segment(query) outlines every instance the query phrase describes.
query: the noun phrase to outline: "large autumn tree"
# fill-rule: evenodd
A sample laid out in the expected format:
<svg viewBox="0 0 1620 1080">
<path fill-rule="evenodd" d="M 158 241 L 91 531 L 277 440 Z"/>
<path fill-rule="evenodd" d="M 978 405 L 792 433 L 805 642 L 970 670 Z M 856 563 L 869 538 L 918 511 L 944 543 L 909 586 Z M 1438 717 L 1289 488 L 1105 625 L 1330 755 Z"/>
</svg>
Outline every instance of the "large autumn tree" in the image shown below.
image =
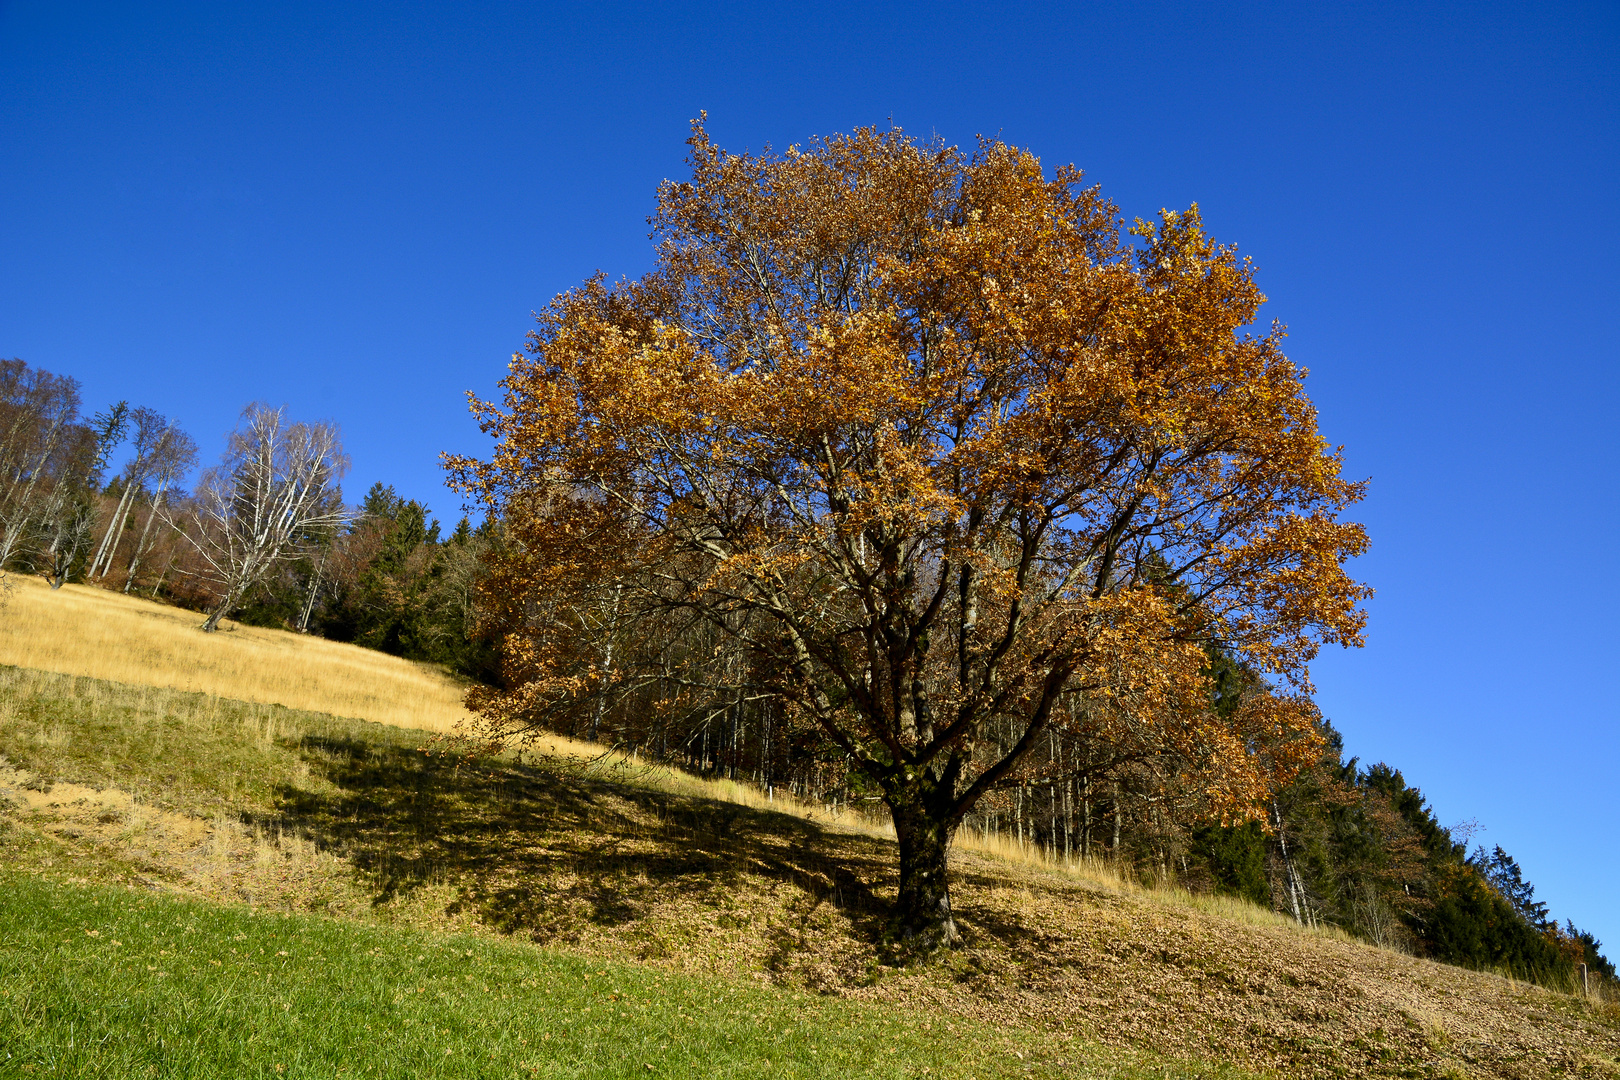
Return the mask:
<svg viewBox="0 0 1620 1080">
<path fill-rule="evenodd" d="M 504 382 L 505 404 L 473 403 L 495 446 L 491 460 L 451 459 L 452 472 L 506 527 L 489 594 L 503 617 L 511 689 L 476 701 L 490 736 L 521 737 L 598 702 L 615 683 L 673 688 L 691 708 L 741 692 L 736 674 L 840 749 L 887 803 L 899 841 L 898 929 L 922 947 L 955 941 L 946 876 L 948 844 L 963 815 L 1015 770 L 1048 730 L 1101 710 L 1174 729 L 1205 763 L 1212 807 L 1228 818 L 1252 814 L 1312 735 L 1306 666 L 1322 643 L 1359 644 L 1366 591 L 1343 568 L 1367 543 L 1362 528 L 1339 517 L 1362 493 L 1323 438 L 1279 331 L 1247 333 L 1263 300 L 1246 261 L 1205 236 L 1196 207 L 1126 229 L 1116 209 L 1070 167 L 1048 176 L 1029 152 L 986 140 L 972 153 L 869 128 L 777 154 L 727 154 L 696 124 L 690 143 L 691 180 L 661 185 L 656 215 L 657 267 L 641 279 L 610 286 L 598 277 L 552 301 Z M 1259 677 L 1239 708 L 1213 708 L 1211 656 L 1229 656 Z"/>
</svg>

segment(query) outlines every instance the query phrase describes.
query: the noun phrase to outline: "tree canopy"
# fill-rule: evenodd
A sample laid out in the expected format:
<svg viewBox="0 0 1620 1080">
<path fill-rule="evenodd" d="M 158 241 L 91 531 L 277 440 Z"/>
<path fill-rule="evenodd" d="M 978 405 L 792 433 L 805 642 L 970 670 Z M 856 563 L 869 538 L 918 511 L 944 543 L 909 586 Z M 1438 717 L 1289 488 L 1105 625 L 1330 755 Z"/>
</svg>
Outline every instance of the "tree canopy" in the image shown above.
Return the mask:
<svg viewBox="0 0 1620 1080">
<path fill-rule="evenodd" d="M 1071 167 L 1047 175 L 1031 153 L 986 139 L 972 152 L 868 128 L 776 154 L 726 154 L 696 124 L 690 142 L 691 179 L 659 188 L 656 269 L 615 286 L 598 277 L 553 300 L 503 383 L 504 404 L 473 402 L 496 446 L 490 460 L 451 459 L 452 473 L 507 529 L 488 592 L 503 627 L 510 687 L 478 701 L 492 738 L 541 730 L 629 688 L 661 687 L 655 708 L 668 724 L 746 697 L 767 699 L 824 734 L 887 803 L 900 841 L 899 930 L 924 946 L 955 939 L 944 870 L 951 831 L 983 796 L 1010 780 L 1043 733 L 1104 716 L 1172 738 L 1202 765 L 1213 814 L 1258 819 L 1266 794 L 1317 750 L 1306 665 L 1322 643 L 1360 644 L 1366 590 L 1343 567 L 1367 546 L 1363 528 L 1339 516 L 1364 493 L 1320 435 L 1300 370 L 1281 352 L 1282 329 L 1249 333 L 1263 299 L 1247 261 L 1206 235 L 1196 206 L 1126 227 L 1116 208 Z M 1252 676 L 1217 705 L 1213 657 L 1225 657 Z"/>
</svg>

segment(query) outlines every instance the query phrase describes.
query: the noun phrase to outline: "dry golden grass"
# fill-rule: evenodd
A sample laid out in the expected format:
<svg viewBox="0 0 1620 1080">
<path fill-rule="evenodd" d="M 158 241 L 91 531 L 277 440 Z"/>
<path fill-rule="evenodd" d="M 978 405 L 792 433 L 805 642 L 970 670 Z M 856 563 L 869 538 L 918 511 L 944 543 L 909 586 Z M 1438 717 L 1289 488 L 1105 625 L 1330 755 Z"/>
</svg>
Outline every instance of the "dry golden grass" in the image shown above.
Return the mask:
<svg viewBox="0 0 1620 1080">
<path fill-rule="evenodd" d="M 88 586 L 68 585 L 54 592 L 40 579 L 9 575 L 10 589 L 0 608 L 0 663 L 122 683 L 191 691 L 445 733 L 470 716 L 462 706 L 463 687 L 444 670 L 351 645 L 280 631 L 222 623 L 221 632 L 206 635 L 197 629 L 203 618 L 196 613 Z"/>
<path fill-rule="evenodd" d="M 1146 882 L 1106 858 L 1065 857 L 1009 836 L 962 827 L 952 840 L 953 860 L 978 855 L 1005 866 L 1008 873 L 1029 872 L 1062 879 L 1086 889 L 1133 897 L 1165 910 L 1189 909 L 1218 920 L 1375 948 L 1335 926 L 1300 924 L 1290 917 L 1238 896 L 1195 892 L 1165 881 Z M 597 751 L 589 770 L 595 778 L 611 782 L 628 783 L 682 797 L 722 802 L 758 811 L 782 813 L 833 831 L 894 843 L 894 824 L 877 808 L 870 814 L 848 807 L 805 802 L 784 794 L 768 795 L 755 785 L 724 779 L 703 778 L 582 743 L 558 740 L 562 747 L 551 747 L 549 738 L 538 743 L 542 756 L 579 758 Z"/>
<path fill-rule="evenodd" d="M 8 574 L 0 601 L 0 665 L 193 693 L 359 719 L 442 734 L 452 734 L 473 717 L 462 705 L 465 685 L 438 666 L 404 660 L 358 646 L 224 621 L 218 634 L 202 634 L 200 614 L 89 586 L 68 585 L 54 592 L 40 579 Z M 847 810 L 836 812 L 729 780 L 710 780 L 610 752 L 608 748 L 548 734 L 525 749 L 547 757 L 595 759 L 603 777 L 631 778 L 673 794 L 715 799 L 756 809 L 770 809 L 869 835 L 893 835 L 891 827 Z"/>
</svg>

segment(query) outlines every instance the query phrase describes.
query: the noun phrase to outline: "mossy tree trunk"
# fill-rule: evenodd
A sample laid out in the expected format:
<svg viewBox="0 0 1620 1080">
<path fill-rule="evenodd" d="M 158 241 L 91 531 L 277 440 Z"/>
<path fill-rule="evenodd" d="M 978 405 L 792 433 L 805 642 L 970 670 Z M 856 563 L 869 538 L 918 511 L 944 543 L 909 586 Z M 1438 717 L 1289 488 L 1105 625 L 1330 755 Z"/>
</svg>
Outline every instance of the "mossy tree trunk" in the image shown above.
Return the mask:
<svg viewBox="0 0 1620 1080">
<path fill-rule="evenodd" d="M 900 881 L 894 917 L 895 934 L 909 947 L 925 953 L 960 944 L 960 935 L 954 920 L 947 874 L 947 855 L 956 824 L 935 783 L 923 782 L 890 793 L 889 803 L 899 845 Z"/>
</svg>

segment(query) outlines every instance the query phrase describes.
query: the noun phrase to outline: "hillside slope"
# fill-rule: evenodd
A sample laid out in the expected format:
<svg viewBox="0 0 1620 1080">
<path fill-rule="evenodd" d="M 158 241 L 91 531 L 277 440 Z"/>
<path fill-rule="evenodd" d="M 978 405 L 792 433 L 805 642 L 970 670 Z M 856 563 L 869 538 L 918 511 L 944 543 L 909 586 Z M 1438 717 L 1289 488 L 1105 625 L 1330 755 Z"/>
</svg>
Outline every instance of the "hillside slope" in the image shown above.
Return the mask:
<svg viewBox="0 0 1620 1080">
<path fill-rule="evenodd" d="M 197 632 L 201 614 L 89 586 L 67 585 L 53 592 L 40 578 L 11 574 L 0 597 L 0 663 L 124 683 L 197 691 L 245 701 L 272 703 L 437 732 L 448 731 L 468 716 L 461 703 L 463 685 L 442 670 L 353 645 L 225 621 L 216 635 Z"/>
<path fill-rule="evenodd" d="M 582 767 L 556 759 L 469 768 L 422 752 L 423 736 L 408 730 L 197 695 L 5 668 L 0 671 L 0 747 L 8 864 L 66 880 L 127 882 L 187 895 L 480 933 L 504 933 L 588 956 L 634 961 L 677 972 L 770 982 L 878 1004 L 915 1006 L 936 1025 L 963 1020 L 1016 1027 L 1050 1055 L 1092 1041 L 1294 1076 L 1620 1077 L 1620 1016 L 1610 1007 L 1296 928 L 1255 909 L 1142 892 L 962 850 L 952 888 L 968 944 L 935 966 L 893 967 L 882 943 L 883 914 L 895 888 L 892 841 L 700 795 L 660 770 Z"/>
<path fill-rule="evenodd" d="M 481 933 L 504 933 L 582 953 L 693 973 L 764 981 L 877 1003 L 914 1005 L 941 1023 L 959 1018 L 1017 1027 L 1048 1047 L 1088 1040 L 1299 1076 L 1620 1077 L 1620 1008 L 1412 958 L 1294 925 L 1249 905 L 1138 890 L 1110 878 L 995 857 L 958 846 L 953 892 L 967 944 L 935 966 L 896 967 L 882 942 L 885 911 L 896 886 L 894 848 L 879 828 L 849 828 L 740 790 L 626 762 L 584 764 L 580 746 L 559 741 L 556 756 L 472 767 L 425 753 L 426 731 L 445 730 L 461 716 L 451 680 L 432 669 L 345 646 L 257 629 L 204 637 L 188 614 L 87 589 L 50 590 L 20 581 L 0 619 L 0 663 L 31 657 L 40 668 L 117 670 L 125 683 L 0 667 L 0 842 L 8 864 L 60 879 L 128 883 L 185 895 Z M 274 705 L 303 693 L 306 710 Z"/>
</svg>

